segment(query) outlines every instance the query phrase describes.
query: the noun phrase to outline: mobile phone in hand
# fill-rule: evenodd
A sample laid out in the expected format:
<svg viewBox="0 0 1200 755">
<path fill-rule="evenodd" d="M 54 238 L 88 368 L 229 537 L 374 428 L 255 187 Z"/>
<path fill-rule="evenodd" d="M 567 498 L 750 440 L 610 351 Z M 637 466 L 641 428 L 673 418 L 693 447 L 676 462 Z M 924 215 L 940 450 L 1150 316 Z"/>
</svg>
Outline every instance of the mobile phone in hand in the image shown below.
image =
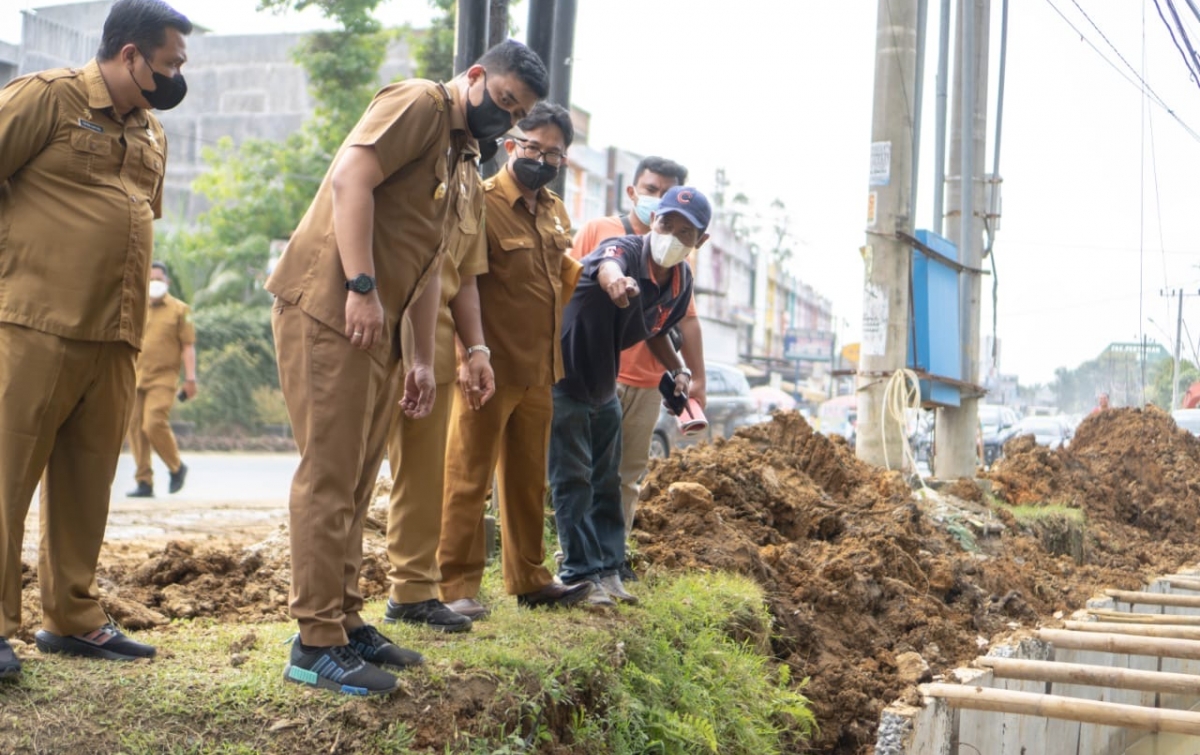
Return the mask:
<svg viewBox="0 0 1200 755">
<path fill-rule="evenodd" d="M 180 389 L 177 395 L 177 399 L 181 402 L 185 402 L 188 398 L 187 394 L 185 389 Z"/>
<path fill-rule="evenodd" d="M 673 415 L 678 416 L 687 408 L 688 398 L 686 395 L 679 395 L 675 393 L 676 387 L 675 379 L 671 376 L 669 372 L 664 372 L 660 381 L 659 388 L 660 394 L 664 397 L 664 402 Z"/>
</svg>

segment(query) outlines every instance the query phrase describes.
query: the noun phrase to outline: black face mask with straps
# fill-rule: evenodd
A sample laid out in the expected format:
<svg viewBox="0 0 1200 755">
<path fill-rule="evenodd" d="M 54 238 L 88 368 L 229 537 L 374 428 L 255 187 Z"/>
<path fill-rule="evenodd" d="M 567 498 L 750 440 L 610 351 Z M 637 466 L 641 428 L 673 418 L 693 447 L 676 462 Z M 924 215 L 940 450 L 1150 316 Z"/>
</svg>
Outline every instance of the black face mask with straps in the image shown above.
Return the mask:
<svg viewBox="0 0 1200 755">
<path fill-rule="evenodd" d="M 478 105 L 473 105 L 467 97 L 467 123 L 472 136 L 478 140 L 494 140 L 509 130 L 512 125 L 512 117 L 510 113 L 499 106 L 493 100 L 487 87 L 487 80 L 485 71 L 482 102 Z"/>
<path fill-rule="evenodd" d="M 531 190 L 536 191 L 554 180 L 558 174 L 558 168 L 530 158 L 521 158 L 514 160 L 512 167 L 513 172 L 518 181 Z"/>
</svg>

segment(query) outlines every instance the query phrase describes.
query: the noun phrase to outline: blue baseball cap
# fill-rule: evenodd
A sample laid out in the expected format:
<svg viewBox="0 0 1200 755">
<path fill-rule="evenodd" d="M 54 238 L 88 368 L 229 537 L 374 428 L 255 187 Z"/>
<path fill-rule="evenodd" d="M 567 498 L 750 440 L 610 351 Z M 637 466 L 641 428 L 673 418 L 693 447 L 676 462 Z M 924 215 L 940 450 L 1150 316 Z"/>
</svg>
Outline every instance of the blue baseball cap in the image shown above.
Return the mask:
<svg viewBox="0 0 1200 755">
<path fill-rule="evenodd" d="M 711 206 L 704 194 L 694 187 L 690 186 L 676 186 L 670 188 L 663 196 L 656 212 L 659 216 L 672 212 L 681 214 L 702 232 L 706 230 L 712 218 Z"/>
</svg>

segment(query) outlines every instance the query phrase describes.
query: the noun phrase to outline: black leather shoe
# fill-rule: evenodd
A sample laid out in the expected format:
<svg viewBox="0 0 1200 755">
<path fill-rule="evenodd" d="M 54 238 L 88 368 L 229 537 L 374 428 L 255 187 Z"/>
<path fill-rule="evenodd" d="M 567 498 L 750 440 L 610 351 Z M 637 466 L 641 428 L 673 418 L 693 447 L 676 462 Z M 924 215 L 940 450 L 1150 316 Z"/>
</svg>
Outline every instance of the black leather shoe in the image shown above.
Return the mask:
<svg viewBox="0 0 1200 755">
<path fill-rule="evenodd" d="M 435 598 L 420 602 L 398 604 L 388 599 L 386 606 L 384 623 L 393 623 L 400 621 L 417 625 L 425 625 L 438 631 L 451 633 L 470 631 L 473 621 L 465 615 L 455 612 Z"/>
<path fill-rule="evenodd" d="M 176 493 L 181 490 L 184 484 L 188 470 L 187 465 L 182 463 L 178 470 L 170 473 L 169 493 Z"/>
<path fill-rule="evenodd" d="M 136 488 L 126 493 L 126 497 L 133 498 L 154 498 L 153 486 L 149 483 L 139 481 Z"/>
<path fill-rule="evenodd" d="M 593 582 L 585 580 L 571 585 L 564 585 L 554 581 L 537 591 L 523 594 L 518 596 L 518 603 L 520 607 L 531 608 L 544 606 L 549 607 L 569 607 L 581 602 L 589 595 L 593 588 Z"/>
<path fill-rule="evenodd" d="M 14 651 L 6 638 L 0 636 L 0 679 L 12 678 L 18 676 L 22 670 L 21 664 Z"/>
</svg>

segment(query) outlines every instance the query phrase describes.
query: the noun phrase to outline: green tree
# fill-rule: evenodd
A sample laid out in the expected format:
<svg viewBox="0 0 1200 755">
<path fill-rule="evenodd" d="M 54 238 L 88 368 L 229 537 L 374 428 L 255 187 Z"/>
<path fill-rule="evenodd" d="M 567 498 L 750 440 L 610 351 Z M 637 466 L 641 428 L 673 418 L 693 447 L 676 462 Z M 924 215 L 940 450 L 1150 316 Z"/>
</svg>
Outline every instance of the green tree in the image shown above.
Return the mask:
<svg viewBox="0 0 1200 755">
<path fill-rule="evenodd" d="M 429 29 L 413 35 L 414 52 L 417 62 L 415 73 L 417 77 L 437 81 L 449 81 L 454 75 L 454 59 L 456 4 L 455 0 L 429 0 L 430 6 L 439 9 L 442 14 L 433 21 Z"/>
</svg>

